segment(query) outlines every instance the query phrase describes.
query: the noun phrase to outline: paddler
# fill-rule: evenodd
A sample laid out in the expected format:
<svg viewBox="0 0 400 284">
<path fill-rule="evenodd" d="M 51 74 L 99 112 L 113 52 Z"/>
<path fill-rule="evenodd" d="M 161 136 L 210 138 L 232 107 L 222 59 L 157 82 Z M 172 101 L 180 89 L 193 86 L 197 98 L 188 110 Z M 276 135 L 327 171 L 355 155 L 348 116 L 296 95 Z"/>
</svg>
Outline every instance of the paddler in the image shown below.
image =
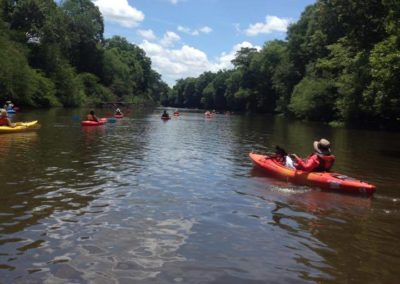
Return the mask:
<svg viewBox="0 0 400 284">
<path fill-rule="evenodd" d="M 88 116 L 87 114 L 87 120 L 90 121 L 94 121 L 99 122 L 99 120 L 96 116 L 93 110 L 91 110 L 89 114 Z"/>
<path fill-rule="evenodd" d="M 329 171 L 332 167 L 335 160 L 335 156 L 331 154 L 330 146 L 330 142 L 326 139 L 323 138 L 318 141 L 314 141 L 313 144 L 314 152 L 305 159 L 304 160 L 300 158 L 295 154 L 292 154 L 286 157 L 286 165 L 289 167 L 293 167 L 296 169 L 305 171 L 310 172 L 315 171 L 320 172 Z"/>
<path fill-rule="evenodd" d="M 1 109 L 0 112 L 0 126 L 8 126 L 14 128 L 16 126 L 14 122 L 13 124 L 8 117 L 8 114 L 6 110 L 5 109 Z"/>
<path fill-rule="evenodd" d="M 169 115 L 167 111 L 165 109 L 161 117 L 161 118 L 168 119 L 169 117 Z"/>
</svg>

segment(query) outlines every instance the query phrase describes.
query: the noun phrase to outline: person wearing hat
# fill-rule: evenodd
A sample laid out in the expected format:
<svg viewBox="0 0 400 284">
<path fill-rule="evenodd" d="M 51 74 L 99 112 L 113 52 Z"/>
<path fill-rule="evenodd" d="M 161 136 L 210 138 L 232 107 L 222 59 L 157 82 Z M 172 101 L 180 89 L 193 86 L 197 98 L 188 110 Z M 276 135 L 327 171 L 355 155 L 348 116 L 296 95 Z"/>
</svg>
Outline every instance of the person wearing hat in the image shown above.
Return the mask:
<svg viewBox="0 0 400 284">
<path fill-rule="evenodd" d="M 295 154 L 291 154 L 290 156 L 293 160 L 295 164 L 294 165 L 295 168 L 301 170 L 309 172 L 314 171 L 322 172 L 325 171 L 329 171 L 333 165 L 335 160 L 335 156 L 331 154 L 330 146 L 330 142 L 326 139 L 323 138 L 318 141 L 313 142 L 314 153 L 310 155 L 304 160 L 300 158 Z"/>
<path fill-rule="evenodd" d="M 1 109 L 0 112 L 0 126 L 4 126 L 15 127 L 15 125 L 13 122 L 12 124 L 9 118 L 8 119 L 8 114 L 6 110 L 5 109 Z"/>
<path fill-rule="evenodd" d="M 115 114 L 118 115 L 123 115 L 122 111 L 118 108 L 115 110 Z"/>
</svg>

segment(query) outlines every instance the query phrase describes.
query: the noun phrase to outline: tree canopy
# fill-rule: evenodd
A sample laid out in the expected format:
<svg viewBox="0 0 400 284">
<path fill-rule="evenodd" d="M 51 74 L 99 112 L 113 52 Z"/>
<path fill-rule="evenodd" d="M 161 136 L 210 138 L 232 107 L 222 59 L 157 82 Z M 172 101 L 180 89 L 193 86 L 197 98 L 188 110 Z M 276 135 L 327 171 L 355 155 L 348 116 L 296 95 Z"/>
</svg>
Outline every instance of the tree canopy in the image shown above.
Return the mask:
<svg viewBox="0 0 400 284">
<path fill-rule="evenodd" d="M 204 108 L 224 110 L 260 112 L 276 112 L 304 119 L 379 127 L 387 127 L 400 128 L 400 1 L 380 0 L 363 1 L 355 0 L 319 0 L 314 4 L 306 7 L 299 20 L 289 26 L 286 41 L 267 41 L 261 50 L 246 48 L 239 50 L 232 62 L 235 68 L 214 73 L 207 72 L 196 78 L 180 79 L 162 101 L 163 105 Z"/>
<path fill-rule="evenodd" d="M 103 18 L 98 8 L 89 0 L 64 0 L 58 5 L 52 0 L 0 0 L 0 62 L 2 67 L 0 71 L 0 97 L 2 101 L 13 100 L 16 104 L 39 107 L 60 106 L 77 106 L 87 103 L 113 102 L 120 101 L 128 102 L 147 101 L 158 102 L 161 93 L 168 93 L 168 87 L 161 79 L 160 75 L 151 68 L 151 61 L 142 49 L 120 37 L 115 37 L 105 40 L 103 36 L 104 30 Z"/>
</svg>

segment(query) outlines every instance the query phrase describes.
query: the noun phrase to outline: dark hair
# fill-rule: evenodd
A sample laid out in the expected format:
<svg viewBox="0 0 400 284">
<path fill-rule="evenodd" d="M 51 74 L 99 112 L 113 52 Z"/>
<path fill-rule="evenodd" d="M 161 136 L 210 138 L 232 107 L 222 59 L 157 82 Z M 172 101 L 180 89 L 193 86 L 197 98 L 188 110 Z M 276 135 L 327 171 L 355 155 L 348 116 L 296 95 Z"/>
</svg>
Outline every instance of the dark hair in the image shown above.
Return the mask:
<svg viewBox="0 0 400 284">
<path fill-rule="evenodd" d="M 94 115 L 94 111 L 93 110 L 89 112 L 91 113 L 89 114 Z"/>
</svg>

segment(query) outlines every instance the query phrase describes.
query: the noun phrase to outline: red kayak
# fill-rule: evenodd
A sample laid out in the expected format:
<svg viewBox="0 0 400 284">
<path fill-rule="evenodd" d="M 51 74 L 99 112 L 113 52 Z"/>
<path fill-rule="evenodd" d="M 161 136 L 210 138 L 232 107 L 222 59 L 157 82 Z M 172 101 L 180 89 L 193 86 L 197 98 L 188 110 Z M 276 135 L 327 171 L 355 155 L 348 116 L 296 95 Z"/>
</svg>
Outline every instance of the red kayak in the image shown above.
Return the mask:
<svg viewBox="0 0 400 284">
<path fill-rule="evenodd" d="M 107 122 L 107 118 L 99 118 L 101 119 L 97 122 L 95 121 L 91 121 L 85 120 L 87 121 L 82 121 L 81 124 L 83 126 L 94 126 L 103 125 Z"/>
<path fill-rule="evenodd" d="M 161 119 L 164 120 L 169 120 L 172 119 L 168 116 L 169 117 L 165 116 L 161 116 Z"/>
<path fill-rule="evenodd" d="M 115 118 L 120 119 L 124 117 L 124 115 L 122 114 L 114 114 L 114 116 Z"/>
<path fill-rule="evenodd" d="M 375 186 L 367 183 L 338 173 L 324 172 L 307 172 L 300 170 L 290 169 L 281 163 L 282 158 L 278 158 L 278 156 L 270 156 L 251 153 L 249 155 L 254 164 L 260 167 L 275 177 L 301 185 L 316 186 L 326 190 L 330 190 L 344 193 L 361 194 L 371 195 L 375 192 L 376 188 Z"/>
</svg>

